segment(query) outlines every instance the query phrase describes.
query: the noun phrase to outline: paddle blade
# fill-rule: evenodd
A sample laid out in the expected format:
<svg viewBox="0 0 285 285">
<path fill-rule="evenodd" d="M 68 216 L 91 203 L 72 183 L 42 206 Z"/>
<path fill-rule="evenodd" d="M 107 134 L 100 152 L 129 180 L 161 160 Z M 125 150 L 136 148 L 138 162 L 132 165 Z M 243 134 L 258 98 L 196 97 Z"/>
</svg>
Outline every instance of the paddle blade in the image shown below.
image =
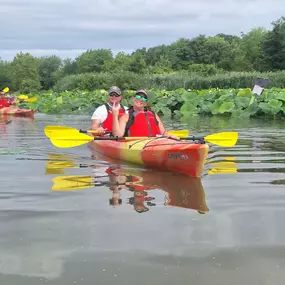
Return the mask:
<svg viewBox="0 0 285 285">
<path fill-rule="evenodd" d="M 55 125 L 56 126 L 46 126 L 44 130 L 45 135 L 50 138 L 56 136 L 64 136 L 72 134 L 76 134 L 80 133 L 78 129 L 70 127 L 63 126 L 59 126 Z M 94 134 L 98 134 L 98 131 L 94 130 L 89 130 L 86 132 Z"/>
<path fill-rule="evenodd" d="M 50 138 L 54 136 L 62 136 L 70 134 L 78 134 L 79 132 L 80 131 L 74 128 L 62 126 L 53 125 L 55 126 L 46 126 L 44 130 L 45 135 Z"/>
<path fill-rule="evenodd" d="M 172 131 L 167 131 L 169 135 L 174 135 L 178 137 L 185 137 L 189 136 L 189 131 L 187 130 L 170 130 Z"/>
<path fill-rule="evenodd" d="M 52 179 L 54 183 L 51 189 L 53 191 L 66 191 L 90 188 L 95 186 L 93 180 L 94 179 L 90 176 L 59 176 Z"/>
<path fill-rule="evenodd" d="M 17 98 L 21 100 L 25 100 L 28 99 L 28 96 L 26 95 L 21 94 L 23 95 L 19 95 Z"/>
<path fill-rule="evenodd" d="M 71 134 L 63 136 L 54 136 L 50 137 L 50 140 L 53 145 L 60 148 L 69 148 L 79 146 L 92 141 L 95 139 L 93 137 L 83 134 L 79 133 L 75 134 Z"/>
<path fill-rule="evenodd" d="M 236 143 L 238 138 L 238 133 L 236 132 L 221 132 L 223 133 L 218 133 L 209 135 L 204 138 L 205 140 L 206 141 L 213 144 L 224 147 L 232 147 L 237 144 Z"/>
<path fill-rule="evenodd" d="M 38 98 L 36 97 L 38 96 L 33 96 L 35 97 L 28 98 L 24 101 L 31 103 L 36 102 Z"/>
<path fill-rule="evenodd" d="M 7 87 L 2 90 L 2 91 L 6 93 L 9 92 L 9 88 Z"/>
</svg>

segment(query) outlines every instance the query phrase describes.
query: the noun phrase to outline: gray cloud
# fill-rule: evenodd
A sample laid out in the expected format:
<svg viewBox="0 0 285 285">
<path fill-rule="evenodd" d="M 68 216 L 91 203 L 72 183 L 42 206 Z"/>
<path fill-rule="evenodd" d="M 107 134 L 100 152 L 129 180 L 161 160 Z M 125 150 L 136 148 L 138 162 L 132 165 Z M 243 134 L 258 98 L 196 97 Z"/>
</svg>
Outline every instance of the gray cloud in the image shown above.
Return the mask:
<svg viewBox="0 0 285 285">
<path fill-rule="evenodd" d="M 143 47 L 149 47 L 161 44 L 168 44 L 182 37 L 191 38 L 200 34 L 213 35 L 220 33 L 225 33 L 238 35 L 242 32 L 247 32 L 255 27 L 262 26 L 266 28 L 271 28 L 271 22 L 285 14 L 285 8 L 283 0 L 220 0 L 216 1 L 208 0 L 199 1 L 183 0 L 135 0 L 131 1 L 115 0 L 83 0 L 79 1 L 71 0 L 0 0 L 1 14 L 0 22 L 1 38 L 0 57 L 4 58 L 8 50 L 40 50 L 42 54 L 46 54 L 45 50 L 59 50 L 64 51 L 93 49 L 100 48 L 109 48 L 113 50 L 132 50 Z"/>
</svg>

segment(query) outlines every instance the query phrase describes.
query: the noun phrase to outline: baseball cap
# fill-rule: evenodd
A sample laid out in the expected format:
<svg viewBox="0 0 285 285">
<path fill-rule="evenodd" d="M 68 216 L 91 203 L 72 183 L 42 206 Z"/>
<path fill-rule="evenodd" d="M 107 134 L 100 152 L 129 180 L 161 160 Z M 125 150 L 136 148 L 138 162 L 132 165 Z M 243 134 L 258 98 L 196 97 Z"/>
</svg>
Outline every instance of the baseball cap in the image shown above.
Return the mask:
<svg viewBox="0 0 285 285">
<path fill-rule="evenodd" d="M 143 89 L 140 89 L 136 91 L 136 94 L 140 93 L 144 94 L 147 98 L 148 95 L 147 92 Z"/>
<path fill-rule="evenodd" d="M 121 95 L 122 94 L 120 89 L 116 86 L 112 86 L 109 90 L 109 94 L 114 93 L 119 94 L 117 95 Z"/>
</svg>

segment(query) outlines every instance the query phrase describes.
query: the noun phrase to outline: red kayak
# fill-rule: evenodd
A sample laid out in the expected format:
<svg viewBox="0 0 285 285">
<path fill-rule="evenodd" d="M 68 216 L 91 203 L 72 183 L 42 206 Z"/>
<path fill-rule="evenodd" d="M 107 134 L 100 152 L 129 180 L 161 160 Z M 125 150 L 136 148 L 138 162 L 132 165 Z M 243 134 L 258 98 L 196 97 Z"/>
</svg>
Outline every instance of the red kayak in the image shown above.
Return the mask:
<svg viewBox="0 0 285 285">
<path fill-rule="evenodd" d="M 95 140 L 89 143 L 90 147 L 95 150 L 112 158 L 137 164 L 152 168 L 184 174 L 193 177 L 201 177 L 208 152 L 209 146 L 206 144 L 199 144 L 191 142 L 180 141 L 164 138 L 150 138 L 139 140 L 137 139 L 125 141 L 105 140 Z"/>
<path fill-rule="evenodd" d="M 10 115 L 24 117 L 28 117 L 33 118 L 36 110 L 22 109 L 20 109 L 16 107 L 5 107 L 0 109 L 0 115 Z"/>
</svg>

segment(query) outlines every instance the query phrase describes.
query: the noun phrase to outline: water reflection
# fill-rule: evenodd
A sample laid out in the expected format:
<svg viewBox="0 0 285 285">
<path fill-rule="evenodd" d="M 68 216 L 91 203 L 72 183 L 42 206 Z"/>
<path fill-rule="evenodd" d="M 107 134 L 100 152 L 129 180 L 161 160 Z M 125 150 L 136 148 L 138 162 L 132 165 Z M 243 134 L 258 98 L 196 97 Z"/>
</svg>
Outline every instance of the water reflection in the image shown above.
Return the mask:
<svg viewBox="0 0 285 285">
<path fill-rule="evenodd" d="M 69 168 L 79 168 L 76 164 L 76 163 L 72 161 L 73 157 L 74 156 L 59 154 L 48 154 L 48 160 L 46 163 L 46 170 L 45 174 L 49 175 L 54 174 L 64 174 L 64 169 Z"/>
<path fill-rule="evenodd" d="M 7 118 L 0 115 L 0 136 L 1 136 L 5 134 L 6 134 L 8 126 L 12 121 L 13 120 L 10 120 Z"/>
<path fill-rule="evenodd" d="M 87 165 L 77 164 L 71 160 L 69 160 L 67 155 L 61 156 L 57 154 L 53 154 L 48 157 L 56 160 L 47 160 L 46 167 L 46 174 L 64 174 L 65 168 L 84 168 L 88 167 L 92 169 L 92 175 L 73 175 L 57 176 L 52 179 L 53 183 L 51 190 L 56 191 L 81 190 L 93 187 L 103 186 L 108 187 L 111 192 L 111 196 L 109 199 L 109 205 L 116 207 L 123 203 L 121 196 L 121 190 L 127 190 L 129 193 L 125 203 L 133 206 L 134 210 L 139 213 L 144 213 L 149 211 L 151 207 L 159 205 L 178 207 L 196 210 L 202 214 L 207 213 L 209 210 L 206 204 L 205 193 L 200 179 L 190 177 L 178 174 L 166 172 L 160 172 L 142 169 L 134 169 L 117 165 L 113 165 L 106 167 L 95 165 Z M 152 190 L 158 190 L 164 192 L 163 202 L 156 202 Z"/>
<path fill-rule="evenodd" d="M 201 179 L 189 177 L 184 175 L 168 172 L 160 172 L 147 169 L 133 168 L 116 164 L 112 164 L 105 166 L 95 163 L 90 165 L 78 164 L 72 160 L 72 156 L 56 154 L 49 154 L 49 159 L 46 163 L 46 174 L 50 175 L 57 174 L 65 174 L 66 169 L 73 168 L 90 168 L 92 171 L 92 175 L 69 175 L 57 176 L 52 179 L 53 183 L 51 191 L 59 191 L 82 190 L 94 187 L 102 186 L 107 187 L 111 192 L 111 196 L 109 199 L 109 206 L 118 207 L 124 203 L 132 206 L 135 211 L 139 213 L 144 213 L 157 206 L 176 207 L 195 210 L 202 215 L 209 212 Z M 237 172 L 235 157 L 226 157 L 221 161 L 206 162 L 210 165 L 208 172 L 209 175 L 218 174 L 232 174 Z M 122 194 L 122 190 L 128 191 L 128 198 L 123 203 Z M 164 193 L 164 198 L 157 198 L 156 190 Z M 162 199 L 162 202 L 156 199 Z"/>
<path fill-rule="evenodd" d="M 193 178 L 173 173 L 165 172 L 159 172 L 148 170 L 131 169 L 116 166 L 108 168 L 109 179 L 119 184 L 112 188 L 111 189 L 113 194 L 112 199 L 117 200 L 119 190 L 123 189 L 121 185 L 125 188 L 132 192 L 132 196 L 128 198 L 128 204 L 132 205 L 135 211 L 139 213 L 144 213 L 149 211 L 151 207 L 154 207 L 158 205 L 170 206 L 196 210 L 200 213 L 207 213 L 209 210 L 206 203 L 205 194 L 201 179 Z M 164 192 L 163 202 L 157 201 L 153 191 L 159 190 Z"/>
<path fill-rule="evenodd" d="M 238 167 L 236 161 L 236 157 L 224 157 L 222 161 L 210 161 L 212 160 L 207 161 L 209 169 L 207 173 L 210 175 L 217 174 L 234 174 L 238 172 Z"/>
</svg>

